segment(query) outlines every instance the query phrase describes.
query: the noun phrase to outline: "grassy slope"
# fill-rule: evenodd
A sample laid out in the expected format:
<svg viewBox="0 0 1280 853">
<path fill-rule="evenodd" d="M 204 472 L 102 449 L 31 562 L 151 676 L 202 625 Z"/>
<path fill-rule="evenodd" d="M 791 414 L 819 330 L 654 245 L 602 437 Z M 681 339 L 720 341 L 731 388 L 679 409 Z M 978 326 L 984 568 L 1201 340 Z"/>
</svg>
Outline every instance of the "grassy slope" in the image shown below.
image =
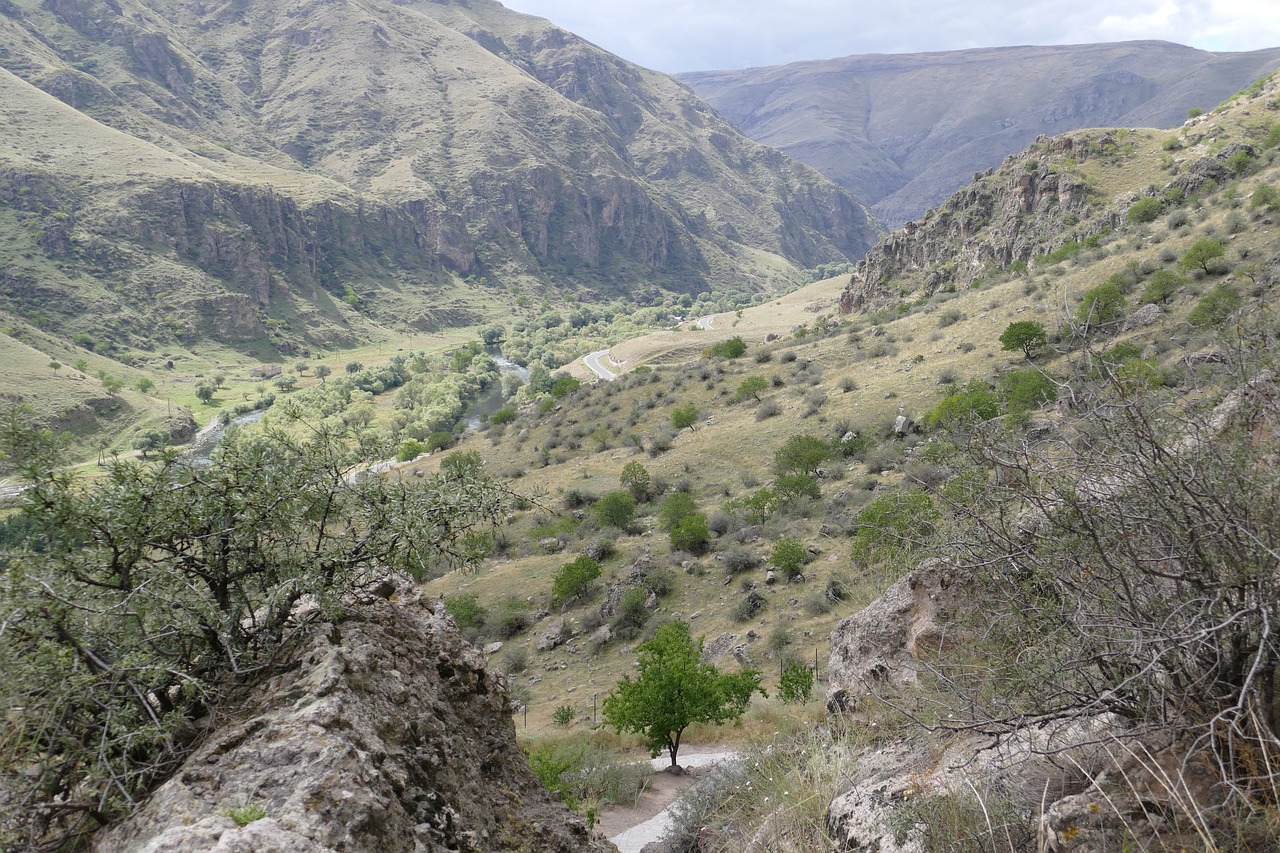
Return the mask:
<svg viewBox="0 0 1280 853">
<path fill-rule="evenodd" d="M 489 608 L 513 597 L 543 608 L 553 572 L 574 554 L 576 543 L 563 554 L 538 554 L 531 526 L 569 513 L 561 509 L 561 497 L 571 489 L 598 495 L 616 489 L 622 466 L 635 458 L 669 482 L 685 482 L 704 513 L 768 480 L 773 451 L 793 434 L 808 433 L 830 438 L 848 425 L 874 435 L 901 406 L 918 418 L 946 392 L 939 379 L 991 379 L 1023 364 L 1022 356 L 1000 351 L 998 335 L 1013 320 L 1035 319 L 1054 330 L 1076 307 L 1085 291 L 1136 264 L 1148 270 L 1167 268 L 1194 242 L 1209 236 L 1226 241 L 1231 264 L 1244 271 L 1248 260 L 1277 258 L 1280 239 L 1265 211 L 1250 211 L 1247 200 L 1254 190 L 1277 181 L 1273 163 L 1183 211 L 1188 224 L 1170 229 L 1168 213 L 1150 226 L 1126 226 L 1074 260 L 997 278 L 985 287 L 914 303 L 907 315 L 876 326 L 857 316 L 842 320 L 831 315 L 840 280 L 825 281 L 765 305 L 713 318 L 713 331 L 668 331 L 620 344 L 612 352 L 626 370 L 641 364 L 657 366 L 656 383 L 639 376 L 579 391 L 542 417 L 527 411 L 501 435 L 473 433 L 460 447 L 479 451 L 497 474 L 514 477 L 517 489 L 544 497 L 509 531 L 510 551 L 473 577 L 449 575 L 430 583 L 433 593 L 473 592 Z M 772 685 L 777 669 L 766 649 L 768 636 L 786 625 L 800 657 L 825 656 L 825 638 L 837 620 L 867 602 L 891 579 L 875 571 L 861 576 L 850 567 L 847 536 L 823 534 L 821 512 L 769 523 L 749 546 L 764 556 L 776 535 L 795 535 L 820 551 L 805 585 L 768 589 L 769 609 L 748 624 L 735 624 L 728 611 L 741 596 L 738 577 L 726 586 L 713 554 L 698 561 L 703 573 L 676 571 L 675 593 L 661 604 L 662 613 L 687 618 L 699 612 L 693 628 L 711 639 L 723 632 L 759 634 L 749 651 Z M 552 709 L 564 702 L 589 715 L 592 695 L 606 692 L 633 661 L 631 645 L 614 643 L 592 657 L 581 639 L 570 649 L 539 653 L 532 647 L 541 626 L 507 643 L 529 650 L 529 671 L 517 679 L 531 691 L 530 729 L 547 730 Z M 1138 190 L 1169 180 L 1163 148 L 1167 130 L 1132 133 L 1135 151 L 1124 158 L 1086 160 L 1079 172 L 1123 213 Z M 1155 326 L 1119 334 L 1113 342 L 1130 341 L 1176 372 L 1183 354 L 1218 345 L 1217 332 L 1188 326 L 1185 315 L 1218 278 L 1190 279 Z M 1188 146 L 1175 155 L 1185 164 L 1233 139 L 1256 139 L 1261 122 L 1257 103 L 1232 106 L 1178 130 Z M 650 517 L 642 520 L 643 533 L 618 540 L 618 554 L 606 562 L 606 576 L 623 575 L 637 557 L 647 553 L 657 565 L 668 561 L 669 545 Z M 668 429 L 670 410 L 680 402 L 695 402 L 701 414 L 697 430 L 680 432 L 670 450 L 652 459 L 624 444 L 628 430 L 648 439 Z M 743 378 L 753 375 L 782 378 L 782 386 L 771 393 L 782 414 L 757 423 L 754 404 L 730 404 L 727 397 Z M 846 518 L 871 496 L 862 487 L 868 480 L 892 483 L 902 476 L 894 469 L 874 478 L 856 462 L 823 487 L 824 500 L 849 490 Z M 811 616 L 802 605 L 835 573 L 845 574 L 857 591 L 831 613 Z M 701 361 L 701 349 L 734 333 L 750 342 L 749 354 L 736 362 Z M 1235 280 L 1253 308 L 1270 303 L 1272 292 L 1239 273 Z M 813 328 L 825 319 L 838 322 L 828 333 L 799 340 L 789 335 L 801 323 Z M 829 398 L 817 414 L 805 419 L 803 395 L 819 389 Z M 752 358 L 770 332 L 788 338 L 767 346 L 773 359 L 761 365 Z M 591 432 L 601 425 L 617 432 L 604 450 L 594 451 Z M 1048 355 L 1039 364 L 1052 372 L 1060 365 Z M 858 390 L 844 393 L 840 381 L 854 379 Z M 1243 218 L 1243 231 L 1230 235 L 1229 224 Z M 569 615 L 578 621 L 598 601 Z M 634 426 L 624 425 L 630 412 L 640 413 Z M 430 458 L 418 466 L 432 470 L 438 461 Z M 744 575 L 762 581 L 763 568 Z"/>
</svg>

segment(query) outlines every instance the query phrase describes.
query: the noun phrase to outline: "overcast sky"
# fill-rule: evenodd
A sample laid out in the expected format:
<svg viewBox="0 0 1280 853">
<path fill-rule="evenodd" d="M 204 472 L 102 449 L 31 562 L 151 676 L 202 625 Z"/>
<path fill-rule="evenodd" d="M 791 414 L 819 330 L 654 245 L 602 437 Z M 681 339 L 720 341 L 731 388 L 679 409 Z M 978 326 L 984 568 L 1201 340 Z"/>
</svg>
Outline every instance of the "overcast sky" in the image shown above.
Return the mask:
<svg viewBox="0 0 1280 853">
<path fill-rule="evenodd" d="M 633 62 L 668 72 L 751 67 L 856 54 L 951 50 L 975 47 L 1088 43 L 1143 39 L 1160 39 L 1216 51 L 1242 51 L 1280 46 L 1280 4 L 1273 0 L 1045 0 L 902 0 L 872 3 L 843 0 L 533 0 L 502 0 L 509 8 L 541 16 Z"/>
</svg>

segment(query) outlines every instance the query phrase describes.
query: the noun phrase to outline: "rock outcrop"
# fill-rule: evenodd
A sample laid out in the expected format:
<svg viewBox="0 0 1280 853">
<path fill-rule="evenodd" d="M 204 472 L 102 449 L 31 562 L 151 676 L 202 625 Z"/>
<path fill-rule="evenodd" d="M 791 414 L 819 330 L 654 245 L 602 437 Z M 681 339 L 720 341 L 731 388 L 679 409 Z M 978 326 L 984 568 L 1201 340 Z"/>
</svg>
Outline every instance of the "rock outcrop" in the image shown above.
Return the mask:
<svg viewBox="0 0 1280 853">
<path fill-rule="evenodd" d="M 891 586 L 881 597 L 861 611 L 842 620 L 832 633 L 827 706 L 830 714 L 850 711 L 873 686 L 889 687 L 912 683 L 918 679 L 918 661 L 945 649 L 954 639 L 954 628 L 951 624 L 958 609 L 966 602 L 967 574 L 943 560 L 930 558 Z"/>
<path fill-rule="evenodd" d="M 430 611 L 419 602 L 378 601 L 348 613 L 340 622 L 319 626 L 297 655 L 297 666 L 260 686 L 242 708 L 219 724 L 181 769 L 127 820 L 100 833 L 92 844 L 95 851 L 305 851 L 309 853 L 373 851 L 469 851 L 530 850 L 570 852 L 611 849 L 540 785 L 516 743 L 510 701 L 501 677 L 486 669 L 481 653 L 463 641 L 442 607 Z M 240 827 L 252 806 L 265 815 Z"/>
</svg>

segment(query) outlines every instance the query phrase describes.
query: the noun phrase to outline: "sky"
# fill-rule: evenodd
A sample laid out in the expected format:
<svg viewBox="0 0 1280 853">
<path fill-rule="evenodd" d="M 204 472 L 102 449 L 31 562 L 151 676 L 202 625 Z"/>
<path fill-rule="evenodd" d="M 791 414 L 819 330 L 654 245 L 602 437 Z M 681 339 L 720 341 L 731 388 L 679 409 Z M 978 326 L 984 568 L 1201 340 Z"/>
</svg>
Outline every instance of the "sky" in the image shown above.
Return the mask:
<svg viewBox="0 0 1280 853">
<path fill-rule="evenodd" d="M 511 9 L 544 17 L 630 61 L 665 72 L 744 68 L 857 54 L 955 50 L 977 47 L 1093 43 L 1156 38 L 1213 51 L 1245 51 L 1280 46 L 1280 4 L 1273 0 L 973 0 L 905 0 L 873 3 L 832 0 L 514 0 L 501 0 Z"/>
</svg>

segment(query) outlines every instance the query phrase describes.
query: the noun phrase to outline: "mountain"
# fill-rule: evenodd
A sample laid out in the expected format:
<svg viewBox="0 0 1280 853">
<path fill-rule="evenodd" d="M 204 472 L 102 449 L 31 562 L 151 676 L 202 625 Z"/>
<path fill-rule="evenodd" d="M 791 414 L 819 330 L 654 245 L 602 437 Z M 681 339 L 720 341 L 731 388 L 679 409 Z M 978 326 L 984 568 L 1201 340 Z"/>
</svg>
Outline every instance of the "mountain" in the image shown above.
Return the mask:
<svg viewBox="0 0 1280 853">
<path fill-rule="evenodd" d="M 1189 108 L 1210 108 L 1280 63 L 1280 48 L 1243 53 L 1212 53 L 1156 40 L 1108 44 L 1001 48 L 895 55 L 865 55 L 735 71 L 705 71 L 677 76 L 751 137 L 811 165 L 864 199 L 887 225 L 897 227 L 943 201 L 974 174 L 995 166 L 1007 155 L 1023 149 L 1042 134 L 1055 135 L 1087 127 L 1171 127 L 1183 122 Z"/>
<path fill-rule="evenodd" d="M 514 296 L 659 301 L 663 291 L 685 293 L 768 290 L 796 279 L 798 269 L 860 256 L 876 234 L 861 203 L 816 172 L 746 138 L 671 78 L 630 64 L 543 20 L 513 13 L 492 0 L 344 0 L 291 3 L 155 0 L 0 0 L 0 270 L 0 306 L 16 329 L 35 328 L 126 359 L 214 340 L 273 359 L 314 346 L 344 346 L 369 338 L 371 328 L 426 329 L 475 324 L 510 308 Z"/>
</svg>

